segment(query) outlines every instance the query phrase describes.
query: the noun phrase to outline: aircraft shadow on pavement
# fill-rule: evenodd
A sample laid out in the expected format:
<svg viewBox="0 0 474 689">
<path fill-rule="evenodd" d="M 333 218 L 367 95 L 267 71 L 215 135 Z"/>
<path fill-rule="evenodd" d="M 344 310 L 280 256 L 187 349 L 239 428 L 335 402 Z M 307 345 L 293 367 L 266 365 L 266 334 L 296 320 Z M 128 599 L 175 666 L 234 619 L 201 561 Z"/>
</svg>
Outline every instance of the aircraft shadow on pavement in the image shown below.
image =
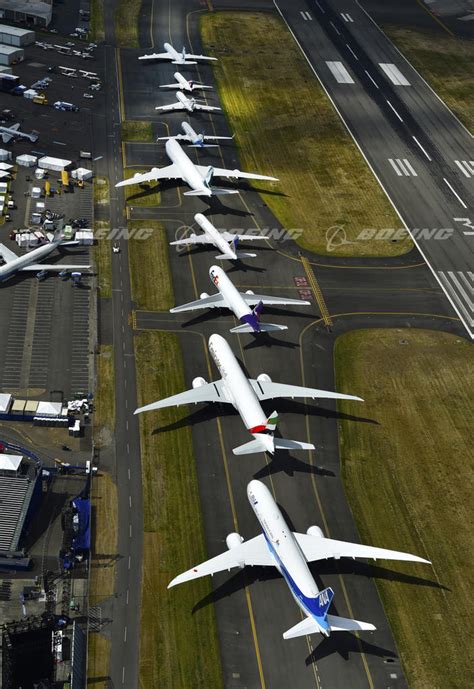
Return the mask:
<svg viewBox="0 0 474 689">
<path fill-rule="evenodd" d="M 191 426 L 215 419 L 219 417 L 230 416 L 238 416 L 238 413 L 231 404 L 208 403 L 208 405 L 190 414 L 184 416 L 180 419 L 167 425 L 155 428 L 152 432 L 152 435 L 179 429 L 184 427 Z"/>
<path fill-rule="evenodd" d="M 210 197 L 201 197 L 202 201 L 208 205 L 208 208 L 201 213 L 205 216 L 210 216 L 222 214 L 223 215 L 230 215 L 240 217 L 244 217 L 253 216 L 254 214 L 246 210 L 232 208 L 222 203 L 221 199 L 215 195 Z M 219 228 L 219 222 L 215 226 Z"/>
<path fill-rule="evenodd" d="M 211 309 L 207 309 L 205 312 L 193 317 L 190 319 L 181 323 L 179 327 L 185 328 L 196 325 L 201 323 L 215 320 L 219 318 L 229 317 L 229 310 L 224 308 L 213 308 Z"/>
<path fill-rule="evenodd" d="M 311 404 L 307 404 L 294 400 L 284 399 L 282 398 L 273 400 L 273 404 L 279 413 L 295 413 L 301 415 L 305 415 L 340 420 L 345 420 L 376 425 L 380 425 L 377 420 L 366 417 L 347 414 L 323 407 L 318 404 L 316 399 Z"/>
<path fill-rule="evenodd" d="M 265 347 L 269 348 L 273 346 L 276 346 L 289 349 L 294 349 L 300 347 L 299 343 L 284 340 L 269 334 L 267 331 L 263 333 L 255 334 L 250 334 L 252 338 L 250 342 L 243 346 L 243 350 L 249 350 L 261 347 Z"/>
<path fill-rule="evenodd" d="M 333 634 L 328 638 L 324 638 L 306 659 L 304 663 L 308 666 L 336 653 L 340 655 L 346 661 L 350 660 L 351 654 L 364 654 L 387 659 L 392 662 L 399 658 L 397 654 L 393 651 L 369 642 L 362 637 L 358 637 L 349 632 L 338 632 Z M 311 636 L 316 639 L 316 634 Z"/>
<path fill-rule="evenodd" d="M 310 569 L 315 568 L 314 577 L 337 573 L 343 575 L 354 575 L 372 579 L 392 581 L 419 586 L 441 589 L 441 590 L 450 591 L 450 589 L 437 581 L 427 578 L 406 573 L 379 565 L 374 564 L 369 561 L 359 560 L 353 560 L 349 558 L 342 558 L 338 561 L 334 560 L 325 560 L 310 564 Z M 400 562 L 400 566 L 410 566 L 411 563 Z M 420 565 L 420 567 L 426 567 L 426 565 Z"/>
<path fill-rule="evenodd" d="M 234 574 L 223 583 L 217 586 L 208 594 L 195 604 L 192 610 L 192 615 L 211 604 L 214 604 L 240 591 L 242 591 L 248 586 L 257 581 L 267 581 L 282 578 L 276 567 L 271 567 L 251 566 Z"/>
<path fill-rule="evenodd" d="M 232 262 L 232 267 L 226 271 L 228 275 L 236 272 L 254 272 L 261 273 L 266 272 L 267 269 L 252 263 L 245 263 L 242 259 L 238 259 Z M 257 248 L 253 246 L 246 246 L 239 244 L 239 250 L 245 250 L 251 252 Z M 257 259 L 250 259 L 253 260 L 258 260 L 258 256 Z"/>
<path fill-rule="evenodd" d="M 270 462 L 257 471 L 253 476 L 254 479 L 261 479 L 282 472 L 289 476 L 293 476 L 296 473 L 306 473 L 321 476 L 335 477 L 335 473 L 327 469 L 307 463 L 294 457 L 287 450 L 277 450 L 275 454 L 270 457 Z"/>
</svg>

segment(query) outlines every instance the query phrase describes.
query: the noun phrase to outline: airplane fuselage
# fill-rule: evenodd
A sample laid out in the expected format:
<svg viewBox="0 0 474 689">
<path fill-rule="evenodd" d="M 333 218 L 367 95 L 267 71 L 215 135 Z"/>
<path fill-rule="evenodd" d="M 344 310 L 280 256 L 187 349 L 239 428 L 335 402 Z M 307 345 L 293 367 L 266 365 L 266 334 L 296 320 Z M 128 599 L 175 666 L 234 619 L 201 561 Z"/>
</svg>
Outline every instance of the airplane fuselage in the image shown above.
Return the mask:
<svg viewBox="0 0 474 689">
<path fill-rule="evenodd" d="M 250 383 L 239 364 L 226 340 L 218 334 L 212 334 L 209 339 L 209 350 L 222 378 L 227 398 L 239 413 L 247 429 L 252 433 L 257 433 L 265 428 L 267 419 L 258 399 Z"/>
<path fill-rule="evenodd" d="M 202 214 L 199 213 L 194 216 L 195 220 L 214 245 L 224 254 L 237 258 L 235 252 L 230 245 L 222 236 L 218 229 L 214 227 L 206 217 Z"/>
<path fill-rule="evenodd" d="M 23 268 L 31 264 L 39 262 L 51 253 L 58 246 L 58 242 L 50 242 L 31 251 L 11 261 L 0 267 L 0 282 L 6 281 Z"/>
<path fill-rule="evenodd" d="M 195 104 L 195 100 L 192 98 L 188 98 L 182 91 L 178 91 L 176 95 L 177 99 L 184 107 L 188 112 L 193 112 L 194 110 Z"/>
<path fill-rule="evenodd" d="M 204 195 L 211 196 L 212 194 L 211 190 L 204 184 L 204 179 L 194 164 L 176 140 L 171 139 L 166 142 L 165 147 L 167 154 L 170 159 L 179 169 L 183 179 L 194 191 L 199 191 Z"/>
<path fill-rule="evenodd" d="M 329 625 L 326 620 L 318 616 L 315 612 L 319 590 L 310 571 L 303 553 L 267 487 L 259 481 L 253 480 L 248 484 L 247 495 L 251 506 L 261 526 L 269 550 L 278 570 L 284 578 L 297 604 L 305 614 L 315 620 L 323 634 L 329 635 Z"/>
<path fill-rule="evenodd" d="M 223 269 L 217 266 L 212 266 L 209 270 L 209 274 L 211 281 L 222 295 L 224 298 L 227 305 L 233 312 L 237 318 L 243 322 L 243 317 L 253 315 L 251 310 L 239 292 L 228 277 Z"/>
<path fill-rule="evenodd" d="M 183 130 L 191 143 L 198 145 L 203 145 L 204 137 L 202 134 L 198 134 L 188 122 L 183 121 L 181 125 Z"/>
</svg>

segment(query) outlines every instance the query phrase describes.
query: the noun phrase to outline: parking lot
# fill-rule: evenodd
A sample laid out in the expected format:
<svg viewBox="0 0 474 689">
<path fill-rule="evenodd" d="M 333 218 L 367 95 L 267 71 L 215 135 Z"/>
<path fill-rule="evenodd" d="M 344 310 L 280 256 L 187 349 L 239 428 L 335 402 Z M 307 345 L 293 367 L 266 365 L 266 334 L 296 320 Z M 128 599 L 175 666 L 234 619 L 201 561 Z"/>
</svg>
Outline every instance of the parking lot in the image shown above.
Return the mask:
<svg viewBox="0 0 474 689">
<path fill-rule="evenodd" d="M 20 391 L 30 397 L 39 397 L 53 390 L 61 390 L 67 398 L 77 391 L 91 389 L 91 355 L 95 340 L 95 327 L 89 327 L 93 321 L 93 278 L 83 275 L 80 288 L 74 288 L 70 279 L 63 279 L 52 273 L 43 281 L 36 280 L 33 273 L 14 277 L 0 285 L 2 296 L 0 300 L 0 389 L 9 392 Z M 59 71 L 59 65 L 69 69 L 97 72 L 101 59 L 84 59 L 76 55 L 64 55 L 35 45 L 25 48 L 25 61 L 13 66 L 13 72 L 27 88 L 46 77 L 52 80 L 48 87 L 37 90 L 45 94 L 48 104 L 39 104 L 20 96 L 0 93 L 0 110 L 11 109 L 15 116 L 11 123 L 20 122 L 22 132 L 37 130 L 38 141 L 18 140 L 0 146 L 12 152 L 13 164 L 17 155 L 52 156 L 72 161 L 72 167 L 91 167 L 92 161 L 81 159 L 80 152 L 93 150 L 91 122 L 95 108 L 99 111 L 103 97 L 102 92 L 88 88 L 95 82 L 82 76 L 69 77 Z M 18 166 L 9 188 L 17 207 L 10 211 L 11 220 L 0 226 L 0 241 L 19 256 L 23 252 L 11 238 L 12 231 L 29 227 L 36 200 L 30 197 L 32 186 L 44 187 L 44 181 L 34 180 L 34 169 Z M 60 173 L 50 172 L 47 179 L 56 193 L 41 200 L 49 211 L 63 215 L 66 223 L 72 218 L 84 218 L 89 228 L 93 227 L 93 192 L 91 182 L 86 182 L 83 188 L 73 187 L 73 193 L 58 194 Z M 51 254 L 47 261 L 83 265 L 92 264 L 90 246 L 64 248 Z M 78 112 L 58 111 L 51 106 L 57 100 L 70 102 L 80 107 Z M 62 45 L 67 41 L 52 35 L 38 40 Z M 90 93 L 94 98 L 84 98 L 83 93 Z"/>
</svg>

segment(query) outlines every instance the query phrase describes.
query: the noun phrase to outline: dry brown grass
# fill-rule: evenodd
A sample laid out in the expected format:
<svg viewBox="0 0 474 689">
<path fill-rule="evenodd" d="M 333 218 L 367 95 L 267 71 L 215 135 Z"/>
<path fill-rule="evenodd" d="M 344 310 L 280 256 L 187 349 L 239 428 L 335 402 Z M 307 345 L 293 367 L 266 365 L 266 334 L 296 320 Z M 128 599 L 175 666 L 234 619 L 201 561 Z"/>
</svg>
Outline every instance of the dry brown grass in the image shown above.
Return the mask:
<svg viewBox="0 0 474 689">
<path fill-rule="evenodd" d="M 214 66 L 221 100 L 231 129 L 235 134 L 243 169 L 254 170 L 280 178 L 278 183 L 255 183 L 256 187 L 269 189 L 282 195 L 263 194 L 263 198 L 285 228 L 303 229 L 304 233 L 298 243 L 319 253 L 327 253 L 326 231 L 337 226 L 344 227 L 348 241 L 354 241 L 364 228 L 401 228 L 401 222 L 352 140 L 306 61 L 280 19 L 268 13 L 216 13 L 201 15 L 201 30 L 205 49 L 220 59 Z M 411 240 L 405 239 L 395 244 L 388 240 L 362 241 L 338 246 L 332 253 L 342 255 L 398 255 L 411 249 Z"/>
<path fill-rule="evenodd" d="M 337 387 L 349 389 L 366 399 L 362 416 L 376 420 L 376 424 L 361 423 L 351 420 L 340 421 L 340 445 L 343 473 L 347 494 L 363 542 L 415 553 L 433 561 L 433 567 L 404 563 L 380 564 L 401 573 L 400 577 L 376 579 L 379 590 L 411 689 L 452 689 L 471 686 L 474 642 L 472 619 L 473 558 L 472 497 L 474 493 L 472 439 L 472 420 L 474 416 L 474 357 L 472 344 L 449 334 L 420 330 L 362 330 L 342 336 L 336 342 Z M 339 403 L 340 411 L 360 416 L 353 403 Z M 420 577 L 410 581 L 405 576 Z"/>
</svg>

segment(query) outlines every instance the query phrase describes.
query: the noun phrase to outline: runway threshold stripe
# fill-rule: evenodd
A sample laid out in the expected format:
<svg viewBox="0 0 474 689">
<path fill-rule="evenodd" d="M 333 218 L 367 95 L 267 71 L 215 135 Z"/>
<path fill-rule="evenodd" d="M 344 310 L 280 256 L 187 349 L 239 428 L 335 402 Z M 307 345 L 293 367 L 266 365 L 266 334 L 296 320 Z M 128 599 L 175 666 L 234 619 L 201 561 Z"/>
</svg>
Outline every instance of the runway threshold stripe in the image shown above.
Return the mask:
<svg viewBox="0 0 474 689">
<path fill-rule="evenodd" d="M 394 85 L 399 86 L 410 86 L 411 84 L 401 72 L 395 64 L 391 63 L 379 63 L 380 68 L 383 70 L 387 77 L 391 80 Z"/>
<path fill-rule="evenodd" d="M 403 159 L 403 161 L 405 165 L 408 169 L 410 173 L 414 176 L 418 176 L 416 172 L 410 163 L 407 159 Z"/>
<path fill-rule="evenodd" d="M 471 177 L 471 174 L 465 169 L 464 164 L 465 161 L 462 161 L 456 160 L 454 161 L 457 166 L 466 177 L 469 178 Z"/>
<path fill-rule="evenodd" d="M 329 69 L 338 83 L 352 84 L 355 83 L 348 71 L 342 62 L 334 61 L 325 61 Z"/>
<path fill-rule="evenodd" d="M 398 176 L 402 176 L 403 174 L 400 170 L 396 164 L 393 159 L 388 159 L 390 164 Z"/>
</svg>

